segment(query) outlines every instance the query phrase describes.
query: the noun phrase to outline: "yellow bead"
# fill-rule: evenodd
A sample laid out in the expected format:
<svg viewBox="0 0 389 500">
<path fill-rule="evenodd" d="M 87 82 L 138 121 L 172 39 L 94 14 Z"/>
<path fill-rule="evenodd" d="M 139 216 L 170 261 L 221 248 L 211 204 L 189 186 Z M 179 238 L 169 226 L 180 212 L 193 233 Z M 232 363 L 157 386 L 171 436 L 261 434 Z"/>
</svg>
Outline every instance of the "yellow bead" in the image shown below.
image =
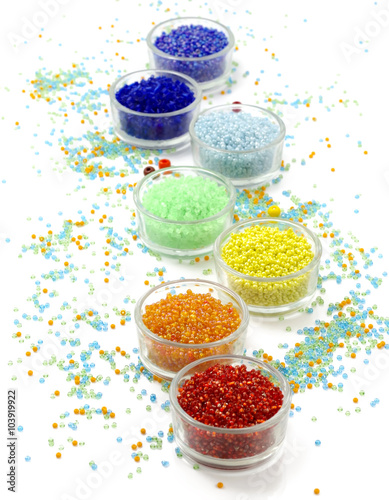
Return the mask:
<svg viewBox="0 0 389 500">
<path fill-rule="evenodd" d="M 306 238 L 295 233 L 292 228 L 281 230 L 277 227 L 261 225 L 253 225 L 238 233 L 232 233 L 230 239 L 222 249 L 221 256 L 228 266 L 245 275 L 252 277 L 270 278 L 287 276 L 304 268 L 311 262 L 314 256 L 310 244 Z M 310 284 L 310 272 L 297 277 L 271 283 L 254 282 L 249 280 L 238 278 L 232 274 L 228 274 L 228 286 L 235 291 L 249 304 L 270 306 L 286 304 L 297 301 L 307 295 Z"/>
<path fill-rule="evenodd" d="M 273 205 L 268 208 L 268 215 L 272 217 L 279 217 L 281 213 L 281 209 L 276 205 Z"/>
</svg>

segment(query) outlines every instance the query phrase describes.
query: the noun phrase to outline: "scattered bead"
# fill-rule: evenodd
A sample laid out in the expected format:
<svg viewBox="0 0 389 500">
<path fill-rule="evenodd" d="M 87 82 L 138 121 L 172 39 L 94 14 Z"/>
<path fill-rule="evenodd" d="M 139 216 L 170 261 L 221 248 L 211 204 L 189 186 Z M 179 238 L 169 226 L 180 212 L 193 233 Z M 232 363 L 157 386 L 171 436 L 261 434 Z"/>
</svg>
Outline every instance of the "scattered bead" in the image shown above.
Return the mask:
<svg viewBox="0 0 389 500">
<path fill-rule="evenodd" d="M 143 173 L 145 176 L 153 172 L 155 172 L 155 168 L 151 166 L 147 166 L 143 171 Z"/>
</svg>

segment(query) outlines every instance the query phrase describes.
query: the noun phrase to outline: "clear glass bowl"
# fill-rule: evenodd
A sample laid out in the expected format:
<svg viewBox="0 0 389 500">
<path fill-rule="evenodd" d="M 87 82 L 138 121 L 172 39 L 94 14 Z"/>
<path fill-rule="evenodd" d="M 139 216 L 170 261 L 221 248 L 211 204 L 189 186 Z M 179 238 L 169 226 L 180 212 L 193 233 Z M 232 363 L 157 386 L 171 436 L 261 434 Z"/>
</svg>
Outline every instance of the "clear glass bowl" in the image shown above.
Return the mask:
<svg viewBox="0 0 389 500">
<path fill-rule="evenodd" d="M 149 70 L 142 70 L 127 74 L 115 81 L 110 88 L 110 100 L 115 133 L 124 141 L 138 147 L 149 149 L 159 149 L 182 148 L 190 142 L 189 127 L 191 120 L 195 118 L 199 111 L 201 100 L 201 90 L 197 83 L 190 77 L 171 71 Z M 173 112 L 156 114 L 136 112 L 120 104 L 116 98 L 116 93 L 123 87 L 144 79 L 148 79 L 153 76 L 165 76 L 184 83 L 194 92 L 195 99 L 189 106 Z"/>
<path fill-rule="evenodd" d="M 220 175 L 207 170 L 195 167 L 172 167 L 167 169 L 156 171 L 144 177 L 134 190 L 134 202 L 136 207 L 139 236 L 147 246 L 156 252 L 180 258 L 192 257 L 212 252 L 213 244 L 219 234 L 231 225 L 236 198 L 236 190 L 229 180 Z M 154 184 L 163 182 L 173 176 L 199 176 L 214 182 L 224 187 L 228 197 L 227 205 L 219 212 L 209 218 L 192 221 L 178 221 L 161 218 L 146 210 L 142 203 L 145 194 Z"/>
<path fill-rule="evenodd" d="M 223 354 L 194 362 L 182 369 L 174 378 L 170 388 L 170 396 L 174 433 L 176 442 L 181 451 L 190 458 L 200 464 L 223 469 L 240 469 L 270 465 L 281 449 L 284 441 L 288 422 L 291 398 L 289 383 L 281 373 L 271 366 L 254 358 L 236 355 L 223 356 Z M 262 375 L 270 379 L 273 384 L 280 388 L 283 394 L 283 404 L 279 411 L 266 422 L 250 427 L 230 429 L 213 427 L 199 422 L 192 418 L 183 410 L 178 401 L 179 388 L 196 373 L 203 372 L 214 364 L 230 365 L 234 366 L 244 364 L 248 370 L 260 370 Z"/>
<path fill-rule="evenodd" d="M 222 174 L 231 180 L 236 187 L 250 186 L 262 183 L 275 177 L 278 173 L 281 166 L 283 146 L 285 135 L 285 126 L 282 120 L 275 114 L 270 111 L 256 106 L 244 104 L 229 104 L 208 108 L 195 117 L 190 125 L 190 132 L 193 156 L 195 164 Z M 260 148 L 248 150 L 229 150 L 216 148 L 199 139 L 195 130 L 196 121 L 201 117 L 213 113 L 236 113 L 239 112 L 248 113 L 255 117 L 267 119 L 279 129 L 277 137 L 271 142 Z"/>
<path fill-rule="evenodd" d="M 215 21 L 202 18 L 184 17 L 182 18 L 177 18 L 162 22 L 153 28 L 149 33 L 147 37 L 150 65 L 158 69 L 170 70 L 179 72 L 189 76 L 195 80 L 203 90 L 211 90 L 223 84 L 228 77 L 231 70 L 232 54 L 235 44 L 234 36 L 230 29 Z M 155 45 L 155 40 L 165 32 L 169 33 L 172 30 L 184 25 L 200 25 L 223 32 L 228 38 L 228 45 L 222 50 L 216 53 L 202 57 L 179 57 L 168 54 L 158 49 Z"/>
<path fill-rule="evenodd" d="M 249 321 L 249 313 L 246 305 L 240 297 L 220 284 L 204 280 L 188 279 L 168 282 L 151 289 L 136 304 L 134 313 L 140 348 L 140 357 L 145 367 L 154 374 L 166 380 L 171 380 L 179 370 L 196 360 L 219 354 L 242 354 Z M 203 344 L 186 344 L 170 341 L 162 338 L 148 329 L 143 322 L 142 317 L 145 311 L 145 307 L 166 298 L 167 293 L 186 293 L 187 289 L 197 293 L 209 293 L 224 304 L 231 303 L 240 315 L 241 323 L 237 330 L 225 338 L 215 342 Z"/>
<path fill-rule="evenodd" d="M 214 247 L 214 257 L 218 281 L 237 293 L 246 302 L 250 311 L 263 314 L 277 314 L 290 312 L 300 308 L 311 300 L 316 291 L 322 247 L 318 237 L 311 231 L 301 224 L 283 219 L 261 218 L 257 220 L 245 220 L 235 224 L 221 234 L 216 241 Z M 286 230 L 290 228 L 299 236 L 303 235 L 311 245 L 311 249 L 314 255 L 312 261 L 302 269 L 297 272 L 282 277 L 266 278 L 248 276 L 233 269 L 225 263 L 221 256 L 222 249 L 229 240 L 232 233 L 238 233 L 254 225 L 263 225 L 269 227 L 277 227 L 281 230 Z"/>
</svg>

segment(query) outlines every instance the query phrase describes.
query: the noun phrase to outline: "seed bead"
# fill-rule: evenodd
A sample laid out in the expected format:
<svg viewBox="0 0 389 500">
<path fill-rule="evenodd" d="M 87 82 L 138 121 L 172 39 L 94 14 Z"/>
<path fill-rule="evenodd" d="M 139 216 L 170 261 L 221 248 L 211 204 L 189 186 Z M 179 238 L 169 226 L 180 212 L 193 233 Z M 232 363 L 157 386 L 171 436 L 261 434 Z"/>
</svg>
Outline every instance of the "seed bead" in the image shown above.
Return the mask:
<svg viewBox="0 0 389 500">
<path fill-rule="evenodd" d="M 238 233 L 232 233 L 229 240 L 222 248 L 221 256 L 225 263 L 234 270 L 251 277 L 270 278 L 287 276 L 301 270 L 311 262 L 314 256 L 311 245 L 303 235 L 299 236 L 290 228 L 281 231 L 278 227 L 271 227 L 263 225 L 254 225 Z M 270 283 L 246 280 L 227 273 L 228 284 L 230 288 L 238 293 L 248 304 L 270 306 L 281 305 L 296 301 L 307 295 L 310 282 L 310 274 L 309 272 L 294 278 Z"/>
<path fill-rule="evenodd" d="M 240 315 L 231 303 L 223 304 L 209 293 L 203 294 L 194 294 L 190 289 L 184 294 L 174 295 L 168 294 L 165 299 L 146 307 L 143 319 L 145 326 L 158 336 L 171 342 L 171 346 L 153 339 L 148 339 L 148 356 L 151 361 L 161 368 L 172 372 L 176 372 L 189 363 L 197 359 L 212 355 L 234 353 L 236 339 L 226 340 L 239 328 L 241 321 Z M 179 346 L 183 344 L 194 344 L 194 349 Z M 220 342 L 218 345 L 213 344 L 209 347 L 206 346 L 214 342 Z M 204 344 L 204 348 L 198 348 L 200 344 Z M 227 339 L 223 342 L 219 341 Z"/>
<path fill-rule="evenodd" d="M 245 365 L 232 366 L 217 364 L 208 368 L 203 372 L 196 372 L 190 379 L 186 380 L 179 390 L 177 397 L 179 404 L 186 413 L 197 421 L 209 426 L 218 428 L 237 429 L 247 428 L 247 433 L 237 434 L 217 433 L 190 426 L 186 431 L 186 440 L 191 448 L 201 453 L 220 458 L 242 458 L 264 452 L 268 447 L 273 445 L 273 437 L 268 433 L 249 432 L 249 428 L 268 420 L 279 411 L 283 403 L 283 392 L 258 370 L 248 370 Z"/>
<path fill-rule="evenodd" d="M 147 306 L 142 318 L 145 325 L 154 333 L 167 340 L 183 343 L 198 344 L 214 342 L 222 339 L 234 332 L 239 327 L 241 320 L 238 312 L 230 303 L 224 304 L 219 300 L 212 297 L 210 293 L 206 294 L 195 294 L 189 289 L 185 294 L 173 295 L 167 294 L 166 298 Z"/>
</svg>

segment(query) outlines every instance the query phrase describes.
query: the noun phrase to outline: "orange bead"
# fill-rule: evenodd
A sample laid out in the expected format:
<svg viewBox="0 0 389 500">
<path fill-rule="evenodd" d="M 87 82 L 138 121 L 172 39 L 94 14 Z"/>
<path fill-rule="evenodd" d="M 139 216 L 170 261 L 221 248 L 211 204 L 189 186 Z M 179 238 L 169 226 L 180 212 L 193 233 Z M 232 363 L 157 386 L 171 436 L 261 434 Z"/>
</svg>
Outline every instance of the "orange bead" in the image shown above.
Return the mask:
<svg viewBox="0 0 389 500">
<path fill-rule="evenodd" d="M 239 314 L 231 304 L 224 304 L 209 294 L 196 294 L 189 290 L 187 292 L 174 295 L 167 294 L 166 298 L 147 306 L 142 318 L 145 325 L 151 331 L 164 339 L 179 343 L 194 344 L 200 344 L 218 341 L 228 336 L 237 330 L 241 322 Z M 217 328 L 215 328 L 215 318 L 217 318 Z M 198 316 L 202 316 L 199 322 Z"/>
</svg>

